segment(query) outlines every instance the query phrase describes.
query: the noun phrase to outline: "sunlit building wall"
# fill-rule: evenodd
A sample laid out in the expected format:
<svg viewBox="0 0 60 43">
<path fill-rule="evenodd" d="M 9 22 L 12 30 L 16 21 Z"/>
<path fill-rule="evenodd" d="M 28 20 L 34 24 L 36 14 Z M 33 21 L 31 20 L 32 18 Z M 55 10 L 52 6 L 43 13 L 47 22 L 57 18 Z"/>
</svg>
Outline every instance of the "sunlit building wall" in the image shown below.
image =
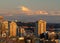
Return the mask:
<svg viewBox="0 0 60 43">
<path fill-rule="evenodd" d="M 21 27 L 20 30 L 21 28 L 20 32 L 22 37 L 23 36 L 26 34 L 25 29 Z"/>
<path fill-rule="evenodd" d="M 42 20 L 39 20 L 38 23 L 38 35 L 43 33 L 46 32 L 46 21 Z"/>
<path fill-rule="evenodd" d="M 7 32 L 8 30 L 8 21 L 3 21 L 2 24 L 2 33 L 3 31 Z"/>
<path fill-rule="evenodd" d="M 10 37 L 14 36 L 15 38 L 16 34 L 17 26 L 15 22 L 12 21 L 10 24 Z"/>
<path fill-rule="evenodd" d="M 18 31 L 19 37 L 21 37 L 26 36 L 26 32 L 24 27 L 19 27 Z"/>
<path fill-rule="evenodd" d="M 36 24 L 36 28 L 34 32 L 35 35 L 38 36 L 43 33 L 46 32 L 46 21 L 42 20 L 40 20 L 35 23 Z"/>
<path fill-rule="evenodd" d="M 2 33 L 2 21 L 3 23 L 4 17 L 3 16 L 0 16 L 0 37 Z"/>
<path fill-rule="evenodd" d="M 0 22 L 3 22 L 4 18 L 3 16 L 0 16 Z"/>
<path fill-rule="evenodd" d="M 0 37 L 2 32 L 2 30 L 1 32 L 2 28 L 2 23 L 0 21 Z"/>
</svg>

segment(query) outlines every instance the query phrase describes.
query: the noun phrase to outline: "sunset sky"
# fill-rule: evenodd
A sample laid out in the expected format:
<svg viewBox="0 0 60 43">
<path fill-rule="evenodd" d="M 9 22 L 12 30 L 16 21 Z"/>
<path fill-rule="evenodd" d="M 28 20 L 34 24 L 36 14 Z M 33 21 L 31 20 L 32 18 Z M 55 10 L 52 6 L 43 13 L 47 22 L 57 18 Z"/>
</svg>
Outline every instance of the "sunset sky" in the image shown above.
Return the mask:
<svg viewBox="0 0 60 43">
<path fill-rule="evenodd" d="M 15 16 L 20 14 L 21 15 L 30 15 L 28 16 L 34 15 L 32 16 L 37 15 L 41 15 L 39 14 L 44 15 L 53 15 L 51 16 L 59 15 L 60 17 L 60 0 L 0 0 L 0 15 L 5 16 Z M 22 18 L 21 16 L 20 18 Z"/>
</svg>

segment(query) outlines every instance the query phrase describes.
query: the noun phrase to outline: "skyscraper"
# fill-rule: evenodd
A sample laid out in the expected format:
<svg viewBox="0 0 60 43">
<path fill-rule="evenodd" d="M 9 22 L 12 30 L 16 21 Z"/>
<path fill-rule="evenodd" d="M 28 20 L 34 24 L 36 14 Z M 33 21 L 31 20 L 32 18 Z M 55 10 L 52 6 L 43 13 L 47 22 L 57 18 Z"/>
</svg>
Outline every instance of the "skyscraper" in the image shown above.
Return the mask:
<svg viewBox="0 0 60 43">
<path fill-rule="evenodd" d="M 43 33 L 46 32 L 46 21 L 42 20 L 39 20 L 38 23 L 38 35 Z"/>
<path fill-rule="evenodd" d="M 16 36 L 17 24 L 16 23 L 12 21 L 10 24 L 10 37 L 13 37 L 11 36 L 15 37 Z"/>
<path fill-rule="evenodd" d="M 3 21 L 2 24 L 2 31 L 4 31 L 8 30 L 8 21 Z"/>
<path fill-rule="evenodd" d="M 2 33 L 2 26 L 3 18 L 5 17 L 1 16 L 0 17 L 0 37 Z"/>
<path fill-rule="evenodd" d="M 0 16 L 0 22 L 3 22 L 4 18 L 3 16 Z"/>
<path fill-rule="evenodd" d="M 42 20 L 40 20 L 36 22 L 36 24 L 35 35 L 37 36 L 45 32 L 46 32 L 46 21 Z"/>
</svg>

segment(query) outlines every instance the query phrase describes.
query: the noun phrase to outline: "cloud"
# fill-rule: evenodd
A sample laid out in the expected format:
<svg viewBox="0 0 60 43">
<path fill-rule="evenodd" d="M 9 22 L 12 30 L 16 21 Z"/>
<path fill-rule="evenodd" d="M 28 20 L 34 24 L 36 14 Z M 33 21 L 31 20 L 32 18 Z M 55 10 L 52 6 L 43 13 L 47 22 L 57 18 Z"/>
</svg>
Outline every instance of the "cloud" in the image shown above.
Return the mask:
<svg viewBox="0 0 60 43">
<path fill-rule="evenodd" d="M 32 15 L 54 15 L 52 16 L 56 15 L 60 15 L 60 11 L 52 11 L 40 10 L 32 10 L 25 6 L 19 6 L 18 9 L 6 10 L 8 9 L 0 9 L 0 15 L 8 16 L 12 16 L 20 14 L 29 15 L 29 16 Z"/>
<path fill-rule="evenodd" d="M 34 12 L 36 13 L 35 14 L 47 15 L 48 13 L 49 12 L 42 10 L 43 11 L 39 10 L 38 10 Z"/>
<path fill-rule="evenodd" d="M 28 8 L 24 6 L 21 6 L 21 10 L 25 12 L 29 12 L 32 11 Z"/>
<path fill-rule="evenodd" d="M 53 15 L 60 15 L 60 11 L 50 11 L 50 14 Z"/>
<path fill-rule="evenodd" d="M 33 11 L 26 6 L 19 6 L 18 9 L 20 11 L 17 11 L 21 13 L 20 14 L 32 15 L 33 13 Z"/>
<path fill-rule="evenodd" d="M 39 15 L 39 14 L 43 15 L 47 15 L 49 13 L 47 11 L 43 10 L 38 10 L 36 11 L 32 10 L 25 6 L 21 6 L 17 7 L 21 10 L 21 13 L 25 13 L 27 15 Z"/>
</svg>

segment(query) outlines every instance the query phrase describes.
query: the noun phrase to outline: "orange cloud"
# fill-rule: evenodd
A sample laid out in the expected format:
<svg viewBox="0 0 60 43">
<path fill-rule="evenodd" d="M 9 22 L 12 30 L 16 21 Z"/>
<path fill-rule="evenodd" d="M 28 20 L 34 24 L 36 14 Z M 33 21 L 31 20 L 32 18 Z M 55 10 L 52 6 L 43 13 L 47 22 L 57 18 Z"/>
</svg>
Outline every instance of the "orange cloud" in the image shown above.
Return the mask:
<svg viewBox="0 0 60 43">
<path fill-rule="evenodd" d="M 23 6 L 20 7 L 22 12 L 20 13 L 24 13 L 28 15 L 32 15 L 33 13 L 33 11 L 27 7 Z"/>
<path fill-rule="evenodd" d="M 47 11 L 43 11 L 39 10 L 34 13 L 37 14 L 47 15 L 49 13 Z"/>
<path fill-rule="evenodd" d="M 47 15 L 49 13 L 47 11 L 43 10 L 42 11 L 40 10 L 34 11 L 25 6 L 19 6 L 18 8 L 20 11 L 20 13 L 25 13 L 27 15 L 35 15 L 33 14 L 39 15 L 39 14 L 43 15 Z"/>
<path fill-rule="evenodd" d="M 30 12 L 31 10 L 24 6 L 21 6 L 21 10 L 25 12 Z"/>
<path fill-rule="evenodd" d="M 17 9 L 10 10 L 4 9 L 0 9 L 0 14 L 2 14 L 8 16 L 13 16 L 15 14 L 19 14 L 32 15 L 50 15 L 48 14 L 53 15 L 60 15 L 60 11 L 51 11 L 39 10 L 35 10 L 37 11 L 32 10 L 27 7 L 23 6 L 22 6 Z"/>
</svg>

